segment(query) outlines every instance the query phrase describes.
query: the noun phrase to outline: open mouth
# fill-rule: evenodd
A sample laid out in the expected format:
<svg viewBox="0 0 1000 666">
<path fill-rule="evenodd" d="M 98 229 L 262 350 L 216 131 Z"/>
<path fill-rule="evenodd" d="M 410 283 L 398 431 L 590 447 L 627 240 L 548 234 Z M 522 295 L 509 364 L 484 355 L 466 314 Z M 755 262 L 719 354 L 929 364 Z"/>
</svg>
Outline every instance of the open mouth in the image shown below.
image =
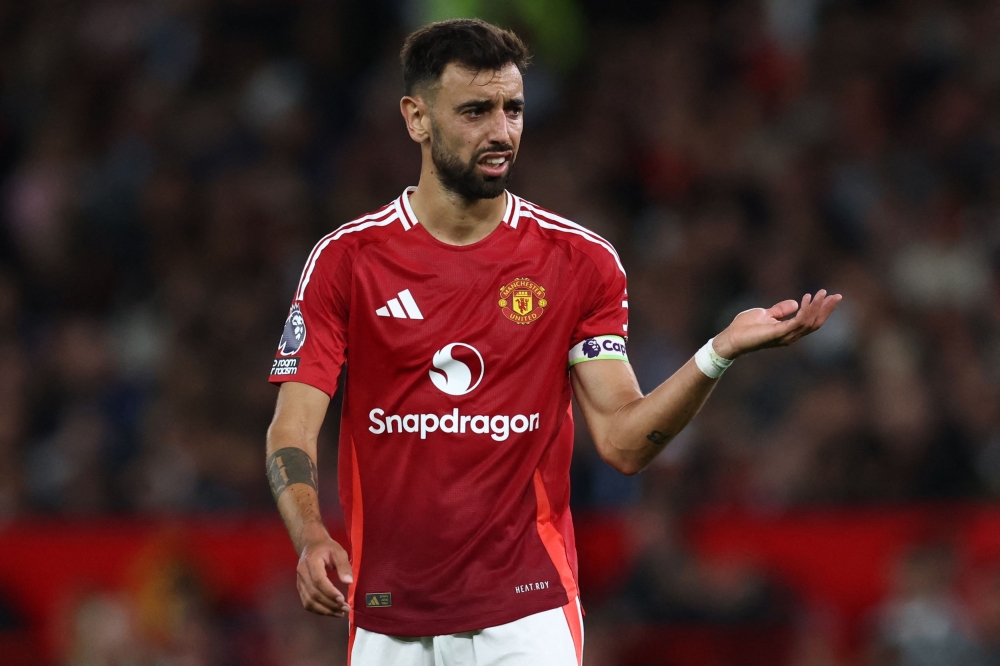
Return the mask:
<svg viewBox="0 0 1000 666">
<path fill-rule="evenodd" d="M 480 158 L 478 165 L 485 174 L 493 177 L 502 176 L 507 170 L 512 157 L 512 153 L 507 152 L 503 153 L 487 153 Z"/>
</svg>

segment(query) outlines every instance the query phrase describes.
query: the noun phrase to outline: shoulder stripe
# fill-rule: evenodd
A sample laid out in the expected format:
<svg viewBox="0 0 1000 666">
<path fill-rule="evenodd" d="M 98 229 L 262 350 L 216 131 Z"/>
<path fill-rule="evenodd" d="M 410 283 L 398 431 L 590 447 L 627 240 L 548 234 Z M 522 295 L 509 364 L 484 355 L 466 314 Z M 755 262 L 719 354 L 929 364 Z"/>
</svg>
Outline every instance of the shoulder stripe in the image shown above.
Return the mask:
<svg viewBox="0 0 1000 666">
<path fill-rule="evenodd" d="M 317 249 L 326 239 L 344 229 L 385 215 L 388 208 L 394 205 L 394 201 L 371 213 L 345 223 L 324 236 L 314 245 L 308 256 L 302 271 L 299 282 L 296 288 L 296 293 L 298 293 L 305 275 L 306 269 L 312 261 L 313 255 L 316 253 Z"/>
<path fill-rule="evenodd" d="M 397 212 L 393 210 L 373 219 L 369 216 L 347 224 L 320 240 L 315 247 L 303 271 L 295 298 L 298 301 L 302 300 L 314 269 L 323 250 L 333 241 L 338 240 L 344 235 L 376 226 L 386 226 L 397 221 Z"/>
<path fill-rule="evenodd" d="M 413 226 L 406 213 L 405 207 L 401 200 L 402 199 L 397 199 L 394 204 L 400 221 L 405 230 L 408 230 Z M 406 196 L 404 192 L 404 196 Z"/>
<path fill-rule="evenodd" d="M 598 235 L 575 223 L 555 215 L 546 215 L 532 205 L 525 202 L 523 207 L 528 210 L 528 215 L 544 228 L 577 235 L 606 249 L 611 255 L 621 272 L 625 275 L 625 270 L 616 251 L 610 243 Z"/>
<path fill-rule="evenodd" d="M 510 225 L 513 220 L 511 215 L 515 208 L 515 201 L 514 196 L 509 191 L 505 191 L 506 199 L 504 212 L 502 218 L 502 223 Z"/>
<path fill-rule="evenodd" d="M 541 227 L 573 234 L 578 235 L 591 242 L 599 245 L 608 250 L 623 275 L 625 275 L 625 271 L 616 253 L 612 250 L 607 245 L 596 240 L 594 238 L 575 229 L 568 228 L 546 222 L 537 217 L 531 216 Z"/>
<path fill-rule="evenodd" d="M 534 204 L 525 202 L 525 205 L 529 207 L 538 216 L 540 216 L 551 222 L 564 225 L 575 229 L 591 237 L 597 242 L 603 245 L 618 259 L 618 254 L 611 243 L 593 231 L 581 225 Z"/>
<path fill-rule="evenodd" d="M 518 197 L 508 192 L 509 196 L 512 198 L 513 204 L 513 210 L 509 220 L 507 221 L 510 227 L 516 229 L 522 210 L 522 200 Z"/>
<path fill-rule="evenodd" d="M 408 230 L 419 223 L 409 201 L 409 194 L 417 189 L 411 186 L 406 188 L 400 197 L 396 198 L 395 204 L 400 216 L 400 220 L 404 228 Z"/>
<path fill-rule="evenodd" d="M 324 242 L 339 232 L 346 229 L 363 223 L 370 220 L 383 218 L 387 213 L 386 209 L 394 205 L 391 203 L 384 206 L 378 210 L 346 223 L 335 229 L 321 238 L 313 247 L 308 256 L 302 271 L 295 293 L 297 295 L 302 288 L 302 284 L 307 272 L 308 268 L 313 262 L 313 258 L 317 251 Z"/>
</svg>

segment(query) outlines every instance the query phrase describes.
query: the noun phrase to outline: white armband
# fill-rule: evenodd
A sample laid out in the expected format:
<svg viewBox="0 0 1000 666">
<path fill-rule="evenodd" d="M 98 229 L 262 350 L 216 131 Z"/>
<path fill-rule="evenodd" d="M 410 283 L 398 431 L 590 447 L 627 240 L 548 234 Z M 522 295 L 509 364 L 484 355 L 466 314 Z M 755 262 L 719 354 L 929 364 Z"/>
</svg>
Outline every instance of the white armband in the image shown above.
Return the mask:
<svg viewBox="0 0 1000 666">
<path fill-rule="evenodd" d="M 714 349 L 713 344 L 714 338 L 712 338 L 701 348 L 696 353 L 694 357 L 696 364 L 702 372 L 710 378 L 715 379 L 719 378 L 728 367 L 733 363 L 733 359 L 727 359 L 720 356 Z"/>
<path fill-rule="evenodd" d="M 570 349 L 569 354 L 569 367 L 582 362 L 596 360 L 615 360 L 628 361 L 625 339 L 614 335 L 604 335 L 585 339 Z"/>
</svg>

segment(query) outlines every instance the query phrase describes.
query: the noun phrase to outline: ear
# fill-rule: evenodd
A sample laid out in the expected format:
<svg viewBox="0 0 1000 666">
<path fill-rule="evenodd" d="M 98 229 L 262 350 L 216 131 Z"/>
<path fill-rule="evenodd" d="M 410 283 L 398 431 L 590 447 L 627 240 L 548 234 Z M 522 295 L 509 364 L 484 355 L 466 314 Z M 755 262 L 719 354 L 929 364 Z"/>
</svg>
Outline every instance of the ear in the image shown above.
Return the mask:
<svg viewBox="0 0 1000 666">
<path fill-rule="evenodd" d="M 400 102 L 400 109 L 411 139 L 418 143 L 430 140 L 431 134 L 431 125 L 429 109 L 426 101 L 421 95 L 415 96 L 404 96 Z"/>
</svg>

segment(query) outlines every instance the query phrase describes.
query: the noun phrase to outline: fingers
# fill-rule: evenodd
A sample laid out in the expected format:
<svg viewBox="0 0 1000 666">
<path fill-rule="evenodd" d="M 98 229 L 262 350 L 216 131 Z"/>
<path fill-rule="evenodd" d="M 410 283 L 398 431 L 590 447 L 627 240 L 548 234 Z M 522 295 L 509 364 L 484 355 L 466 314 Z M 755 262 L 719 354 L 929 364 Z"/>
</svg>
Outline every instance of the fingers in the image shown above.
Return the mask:
<svg viewBox="0 0 1000 666">
<path fill-rule="evenodd" d="M 777 305 L 792 304 L 792 309 L 786 315 L 797 311 L 795 317 L 780 321 L 776 330 L 777 336 L 777 344 L 786 345 L 798 338 L 801 331 L 807 328 L 815 312 L 816 302 L 811 295 L 807 293 L 803 297 L 800 303 L 793 300 L 785 301 Z M 821 296 L 822 291 L 817 293 L 817 299 Z"/>
<path fill-rule="evenodd" d="M 303 575 L 300 571 L 297 575 L 297 588 L 303 608 L 308 611 L 325 616 L 341 617 L 345 614 L 343 610 L 323 602 L 315 587 L 312 583 L 311 578 L 308 574 Z"/>
<path fill-rule="evenodd" d="M 307 610 L 319 614 L 341 617 L 350 610 L 342 592 L 335 587 L 328 577 L 326 567 L 327 553 L 319 552 L 303 556 L 300 560 L 297 570 L 297 586 L 303 606 Z"/>
<path fill-rule="evenodd" d="M 799 303 L 794 300 L 785 300 L 773 306 L 766 311 L 766 314 L 775 319 L 780 320 L 796 312 L 799 308 Z"/>
<path fill-rule="evenodd" d="M 326 567 L 335 569 L 340 580 L 345 584 L 349 584 L 353 583 L 353 571 L 345 550 L 341 548 L 329 550 L 326 560 Z"/>
<path fill-rule="evenodd" d="M 843 297 L 839 294 L 835 294 L 828 297 L 822 305 L 820 314 L 817 320 L 817 328 L 821 327 L 836 308 Z"/>
<path fill-rule="evenodd" d="M 807 326 L 811 332 L 820 328 L 842 299 L 841 294 L 827 295 L 826 290 L 820 290 L 813 301 L 807 321 Z"/>
<path fill-rule="evenodd" d="M 345 604 L 343 593 L 333 585 L 327 573 L 326 562 L 321 558 L 307 560 L 308 569 L 312 579 L 312 582 L 316 590 L 322 598 L 321 601 L 338 606 Z"/>
<path fill-rule="evenodd" d="M 342 617 L 350 610 L 345 602 L 330 598 L 318 589 L 315 582 L 310 574 L 300 572 L 297 578 L 297 587 L 302 604 L 305 609 L 311 612 L 323 615 L 338 617 Z"/>
<path fill-rule="evenodd" d="M 802 306 L 795 318 L 788 323 L 792 324 L 782 337 L 781 344 L 788 345 L 820 328 L 842 299 L 840 294 L 828 296 L 826 289 L 822 289 L 813 297 L 807 294 L 803 297 Z"/>
<path fill-rule="evenodd" d="M 805 293 L 800 302 L 793 300 L 783 301 L 766 310 L 761 309 L 745 311 L 736 317 L 730 327 L 732 331 L 729 336 L 738 355 L 760 349 L 778 346 L 787 346 L 821 327 L 842 299 L 839 294 L 827 295 L 827 290 L 820 290 L 814 295 Z"/>
<path fill-rule="evenodd" d="M 825 289 L 821 289 L 816 293 L 814 297 L 809 294 L 804 295 L 803 300 L 803 305 L 799 312 L 802 316 L 802 324 L 804 329 L 808 329 L 813 326 L 822 306 L 827 293 Z"/>
</svg>

